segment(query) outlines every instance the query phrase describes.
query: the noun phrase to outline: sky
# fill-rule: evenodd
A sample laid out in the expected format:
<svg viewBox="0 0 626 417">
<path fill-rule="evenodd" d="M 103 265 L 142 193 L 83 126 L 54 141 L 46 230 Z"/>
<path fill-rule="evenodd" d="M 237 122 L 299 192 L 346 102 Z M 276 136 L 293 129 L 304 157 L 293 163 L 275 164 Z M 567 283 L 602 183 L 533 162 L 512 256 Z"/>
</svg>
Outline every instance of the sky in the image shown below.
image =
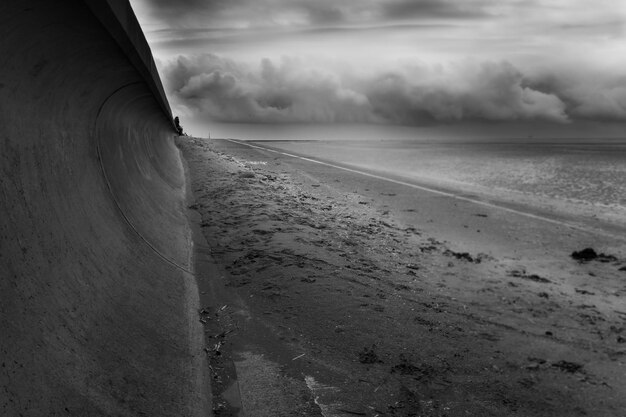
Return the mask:
<svg viewBox="0 0 626 417">
<path fill-rule="evenodd" d="M 626 137 L 626 0 L 318 0 L 131 0 L 155 57 L 172 109 L 188 132 L 200 136 L 239 137 L 245 139 L 315 139 L 337 135 L 391 135 L 443 137 L 449 136 L 540 137 Z"/>
</svg>

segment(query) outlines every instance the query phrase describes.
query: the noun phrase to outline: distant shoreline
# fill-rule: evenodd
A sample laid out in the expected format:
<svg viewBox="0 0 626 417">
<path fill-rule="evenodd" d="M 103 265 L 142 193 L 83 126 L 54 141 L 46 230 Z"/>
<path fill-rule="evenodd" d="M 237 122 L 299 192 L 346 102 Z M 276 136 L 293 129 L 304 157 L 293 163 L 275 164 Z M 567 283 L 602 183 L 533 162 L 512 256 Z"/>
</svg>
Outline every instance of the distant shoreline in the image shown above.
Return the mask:
<svg viewBox="0 0 626 417">
<path fill-rule="evenodd" d="M 576 210 L 570 205 L 565 205 L 557 200 L 544 199 L 540 202 L 536 197 L 531 201 L 529 196 L 511 194 L 510 189 L 505 192 L 492 190 L 471 184 L 459 182 L 435 180 L 427 178 L 419 178 L 393 171 L 378 169 L 354 163 L 347 163 L 328 158 L 320 158 L 310 152 L 306 153 L 302 152 L 313 148 L 299 149 L 295 147 L 267 146 L 273 143 L 280 145 L 311 143 L 339 143 L 335 141 L 291 141 L 285 140 L 269 141 L 245 141 L 230 139 L 223 139 L 249 146 L 259 146 L 273 152 L 319 161 L 319 163 L 343 169 L 360 172 L 364 175 L 396 183 L 405 183 L 407 186 L 421 188 L 428 191 L 472 202 L 485 206 L 489 206 L 524 216 L 537 218 L 551 223 L 563 225 L 591 233 L 599 233 L 620 240 L 626 240 L 626 222 L 618 223 L 619 219 L 623 219 L 620 214 L 615 214 L 610 211 L 602 217 L 598 217 L 600 206 L 587 208 L 587 211 Z M 354 144 L 348 140 L 345 144 Z"/>
<path fill-rule="evenodd" d="M 253 138 L 247 139 L 228 137 L 217 137 L 207 138 L 196 136 L 198 139 L 217 140 L 234 140 L 243 142 L 258 143 L 340 143 L 356 143 L 361 142 L 365 143 L 386 142 L 412 143 L 421 144 L 466 144 L 470 145 L 489 144 L 514 145 L 528 144 L 548 146 L 555 145 L 574 145 L 605 146 L 618 146 L 622 145 L 626 146 L 626 137 L 590 138 L 535 138 L 531 139 L 522 137 L 516 138 L 441 138 L 434 139 L 418 138 L 403 139 L 399 138 L 369 138 L 365 139 L 361 138 L 349 139 L 257 139 Z"/>
</svg>

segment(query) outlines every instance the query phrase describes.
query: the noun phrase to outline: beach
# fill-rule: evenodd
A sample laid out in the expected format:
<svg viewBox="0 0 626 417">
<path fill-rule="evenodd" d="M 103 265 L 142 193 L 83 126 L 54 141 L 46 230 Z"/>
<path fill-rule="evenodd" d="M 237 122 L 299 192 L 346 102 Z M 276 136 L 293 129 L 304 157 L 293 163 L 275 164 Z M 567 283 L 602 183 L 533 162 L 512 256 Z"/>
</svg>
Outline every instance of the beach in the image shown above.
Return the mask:
<svg viewBox="0 0 626 417">
<path fill-rule="evenodd" d="M 204 326 L 213 377 L 214 406 L 225 415 L 237 415 L 238 408 L 253 416 L 319 415 L 324 416 L 620 416 L 626 408 L 626 329 L 626 243 L 602 221 L 577 221 L 574 213 L 528 208 L 516 200 L 494 201 L 487 196 L 434 183 L 424 184 L 393 172 L 380 172 L 314 155 L 303 146 L 180 137 L 179 142 L 191 182 L 189 205 L 198 232 L 196 266 L 203 306 L 198 315 Z M 571 253 L 592 247 L 598 256 L 594 259 L 574 259 Z"/>
</svg>

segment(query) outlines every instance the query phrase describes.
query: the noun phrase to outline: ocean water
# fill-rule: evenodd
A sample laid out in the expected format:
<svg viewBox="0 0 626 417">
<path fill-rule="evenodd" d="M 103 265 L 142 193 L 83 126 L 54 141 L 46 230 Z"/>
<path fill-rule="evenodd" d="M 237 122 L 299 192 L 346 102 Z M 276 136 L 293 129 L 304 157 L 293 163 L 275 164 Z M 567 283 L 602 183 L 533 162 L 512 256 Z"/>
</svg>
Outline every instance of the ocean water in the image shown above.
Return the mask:
<svg viewBox="0 0 626 417">
<path fill-rule="evenodd" d="M 626 139 L 620 140 L 588 140 L 518 141 L 452 142 L 392 140 L 378 141 L 359 141 L 271 142 L 266 144 L 285 150 L 405 178 L 420 183 L 473 194 L 492 200 L 512 203 L 585 220 L 600 220 L 622 226 L 626 225 Z"/>
</svg>

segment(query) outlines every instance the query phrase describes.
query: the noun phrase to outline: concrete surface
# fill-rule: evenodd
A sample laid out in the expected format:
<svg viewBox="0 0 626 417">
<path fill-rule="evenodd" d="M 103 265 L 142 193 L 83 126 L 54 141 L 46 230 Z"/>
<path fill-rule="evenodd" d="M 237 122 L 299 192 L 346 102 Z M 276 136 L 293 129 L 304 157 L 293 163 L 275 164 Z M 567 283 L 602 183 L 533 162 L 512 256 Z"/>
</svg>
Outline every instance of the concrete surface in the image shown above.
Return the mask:
<svg viewBox="0 0 626 417">
<path fill-rule="evenodd" d="M 125 1 L 35 0 L 2 0 L 0 10 L 0 416 L 106 416 L 208 416 L 209 402 L 202 334 L 197 314 L 198 296 L 191 261 L 192 246 L 186 214 L 184 171 L 174 137 L 171 115 L 141 31 Z"/>
</svg>

